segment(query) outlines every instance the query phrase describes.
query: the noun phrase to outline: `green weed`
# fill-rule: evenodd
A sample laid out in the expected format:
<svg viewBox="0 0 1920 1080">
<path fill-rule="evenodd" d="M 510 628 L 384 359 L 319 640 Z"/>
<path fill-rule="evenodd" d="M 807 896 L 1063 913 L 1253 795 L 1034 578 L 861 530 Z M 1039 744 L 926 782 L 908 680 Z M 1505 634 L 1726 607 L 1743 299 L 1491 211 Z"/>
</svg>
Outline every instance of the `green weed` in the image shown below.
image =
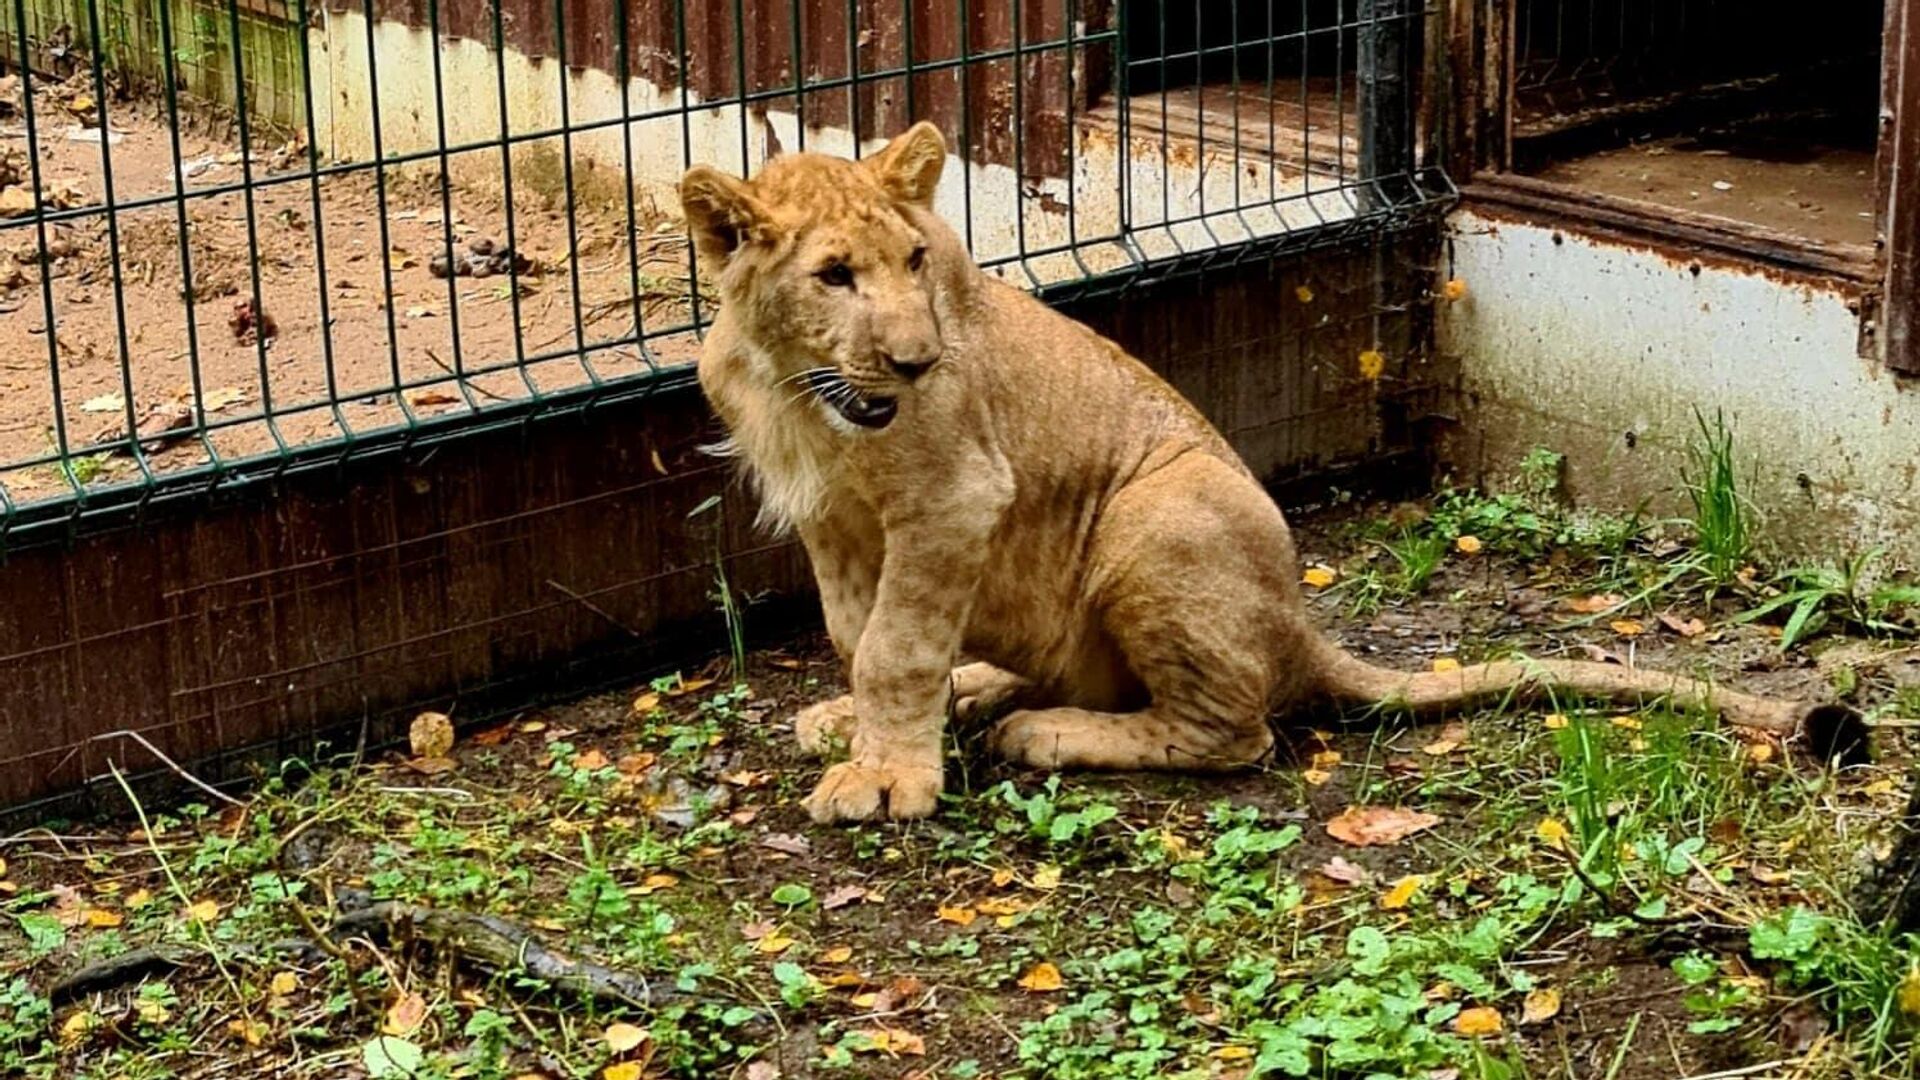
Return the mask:
<svg viewBox="0 0 1920 1080">
<path fill-rule="evenodd" d="M 1692 521 L 1699 571 L 1712 587 L 1731 584 L 1751 559 L 1754 533 L 1750 507 L 1744 492 L 1744 483 L 1735 462 L 1733 433 L 1717 410 L 1711 423 L 1697 407 L 1695 413 L 1699 437 L 1689 441 L 1683 480 L 1693 507 Z"/>
</svg>

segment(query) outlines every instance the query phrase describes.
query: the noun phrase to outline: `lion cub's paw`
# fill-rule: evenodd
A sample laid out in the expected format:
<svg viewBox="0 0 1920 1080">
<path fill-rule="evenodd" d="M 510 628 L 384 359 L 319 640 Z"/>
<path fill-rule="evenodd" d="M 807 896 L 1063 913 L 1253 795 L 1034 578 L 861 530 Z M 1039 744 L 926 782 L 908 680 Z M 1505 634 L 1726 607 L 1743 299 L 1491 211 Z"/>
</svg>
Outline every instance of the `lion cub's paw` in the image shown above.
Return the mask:
<svg viewBox="0 0 1920 1080">
<path fill-rule="evenodd" d="M 927 817 L 933 813 L 943 786 L 943 776 L 939 768 L 876 766 L 845 762 L 830 767 L 804 805 L 815 822 L 822 824 L 876 820 L 884 817 L 899 820 Z"/>
<path fill-rule="evenodd" d="M 833 752 L 835 748 L 850 742 L 856 717 L 853 698 L 850 694 L 817 703 L 801 710 L 793 720 L 796 741 L 802 751 L 817 757 L 823 757 Z"/>
</svg>

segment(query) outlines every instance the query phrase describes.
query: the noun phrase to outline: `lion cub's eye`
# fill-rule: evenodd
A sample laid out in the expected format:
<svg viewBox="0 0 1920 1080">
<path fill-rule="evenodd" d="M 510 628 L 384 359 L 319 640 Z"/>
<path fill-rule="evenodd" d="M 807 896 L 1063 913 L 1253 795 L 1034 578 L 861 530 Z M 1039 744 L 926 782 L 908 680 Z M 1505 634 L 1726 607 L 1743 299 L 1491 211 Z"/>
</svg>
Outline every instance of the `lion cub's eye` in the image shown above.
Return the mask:
<svg viewBox="0 0 1920 1080">
<path fill-rule="evenodd" d="M 917 247 L 910 253 L 907 263 L 909 270 L 918 273 L 922 268 L 925 261 L 926 251 L 925 247 Z"/>
<path fill-rule="evenodd" d="M 850 287 L 853 283 L 853 271 L 848 265 L 842 262 L 833 262 L 817 272 L 816 276 L 825 284 L 831 287 Z"/>
</svg>

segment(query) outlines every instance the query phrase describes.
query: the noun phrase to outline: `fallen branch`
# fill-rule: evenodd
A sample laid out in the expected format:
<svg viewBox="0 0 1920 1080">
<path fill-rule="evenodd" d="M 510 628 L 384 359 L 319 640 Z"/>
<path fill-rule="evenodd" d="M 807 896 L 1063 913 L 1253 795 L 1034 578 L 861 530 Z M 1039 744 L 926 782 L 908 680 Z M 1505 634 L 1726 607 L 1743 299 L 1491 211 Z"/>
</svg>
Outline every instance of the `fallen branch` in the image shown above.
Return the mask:
<svg viewBox="0 0 1920 1080">
<path fill-rule="evenodd" d="M 339 917 L 328 932 L 335 943 L 350 937 L 393 940 L 396 929 L 446 949 L 464 959 L 494 971 L 520 971 L 564 991 L 588 996 L 600 1001 L 652 1008 L 671 1000 L 687 1000 L 690 996 L 678 991 L 656 992 L 644 976 L 573 958 L 538 941 L 529 931 L 496 916 L 438 910 L 402 902 L 382 901 Z"/>
</svg>

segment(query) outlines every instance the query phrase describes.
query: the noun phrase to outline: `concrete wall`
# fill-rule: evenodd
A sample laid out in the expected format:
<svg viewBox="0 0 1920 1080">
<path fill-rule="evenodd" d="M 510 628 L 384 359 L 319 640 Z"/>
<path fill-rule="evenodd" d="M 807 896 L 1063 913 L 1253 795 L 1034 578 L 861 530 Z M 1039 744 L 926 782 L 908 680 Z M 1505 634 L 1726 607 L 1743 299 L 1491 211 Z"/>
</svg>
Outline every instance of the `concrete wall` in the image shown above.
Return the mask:
<svg viewBox="0 0 1920 1080">
<path fill-rule="evenodd" d="M 1450 221 L 1454 274 L 1468 285 L 1469 297 L 1441 312 L 1438 351 L 1458 362 L 1462 375 L 1462 420 L 1444 455 L 1467 473 L 1496 479 L 1534 445 L 1567 454 L 1569 492 L 1584 504 L 1625 509 L 1652 495 L 1656 512 L 1685 507 L 1680 453 L 1695 425 L 1693 409 L 1726 411 L 1757 507 L 1766 515 L 1764 538 L 1785 552 L 1827 556 L 1883 545 L 1907 564 L 1920 563 L 1920 387 L 1858 355 L 1858 285 L 1761 271 L 1463 210 Z"/>
</svg>

